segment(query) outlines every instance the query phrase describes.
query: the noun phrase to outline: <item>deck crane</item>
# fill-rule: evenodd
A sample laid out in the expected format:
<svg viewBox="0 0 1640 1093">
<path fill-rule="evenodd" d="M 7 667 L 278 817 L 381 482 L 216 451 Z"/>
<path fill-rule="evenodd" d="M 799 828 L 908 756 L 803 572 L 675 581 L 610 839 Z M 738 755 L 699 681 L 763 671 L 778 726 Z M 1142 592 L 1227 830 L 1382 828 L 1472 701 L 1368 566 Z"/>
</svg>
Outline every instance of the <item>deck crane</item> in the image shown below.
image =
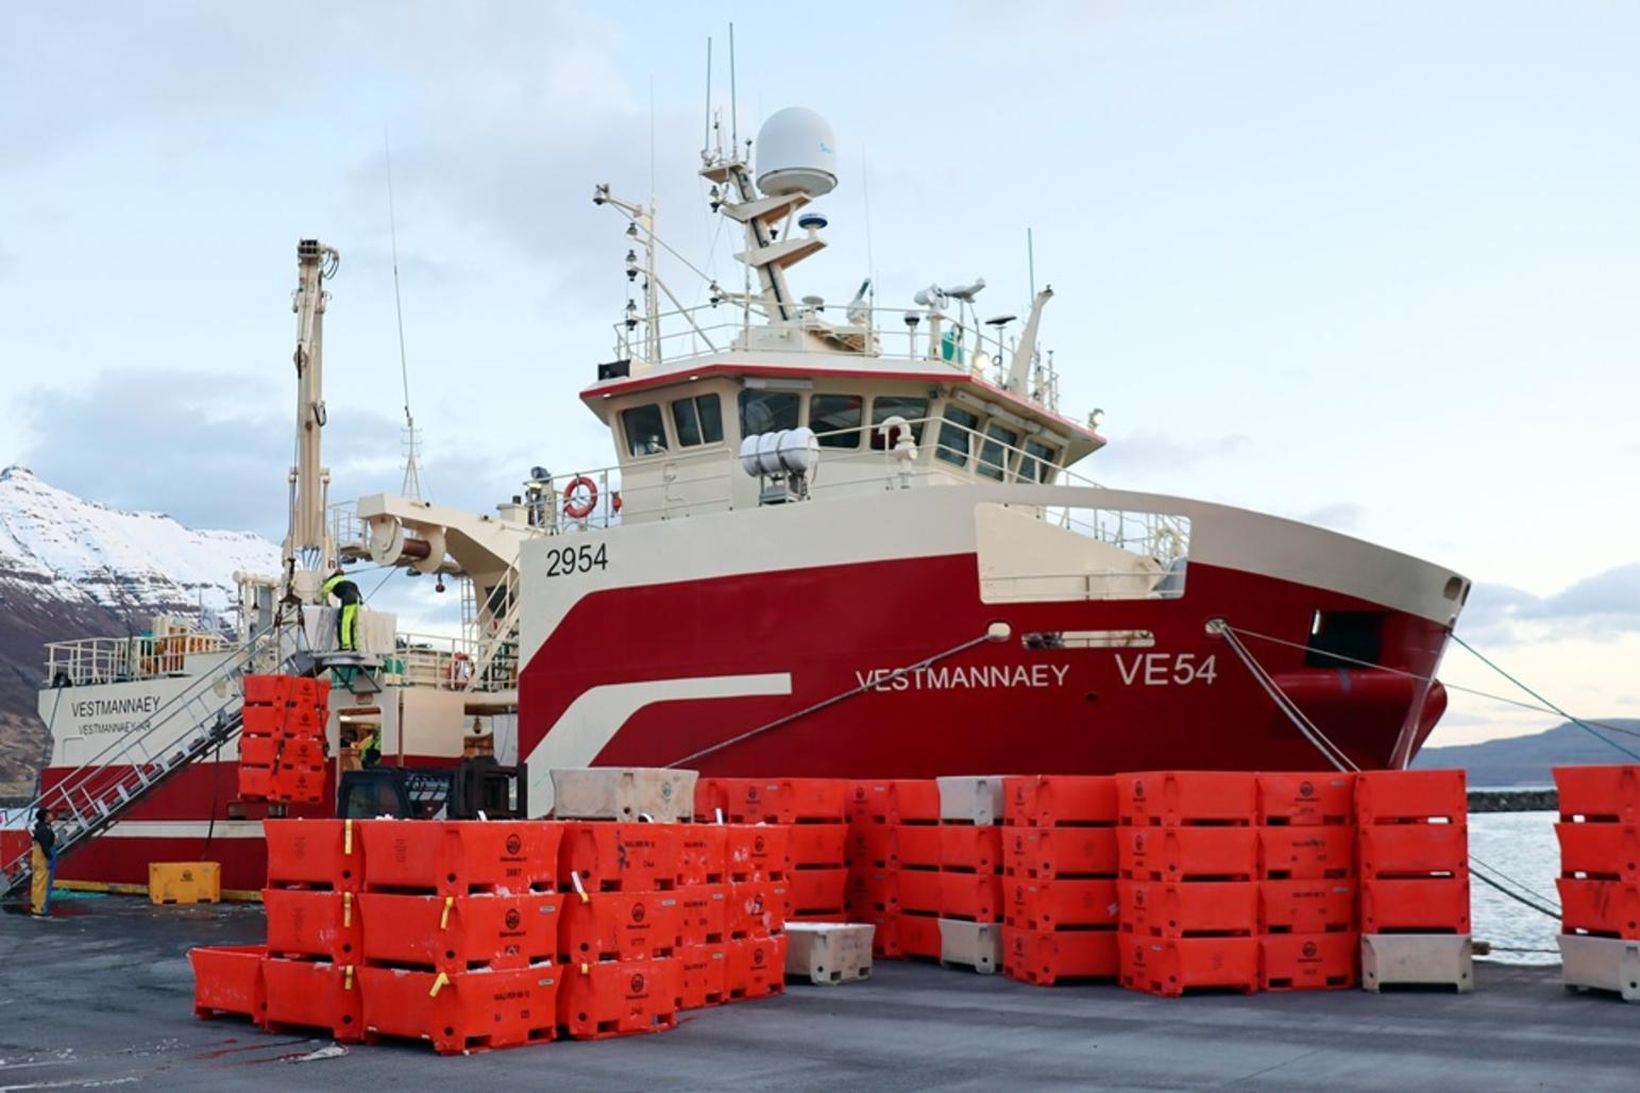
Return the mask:
<svg viewBox="0 0 1640 1093">
<path fill-rule="evenodd" d="M 339 270 L 339 251 L 313 238 L 298 241 L 298 285 L 293 295 L 293 310 L 297 317 L 297 343 L 293 358 L 297 376 L 296 461 L 290 470 L 289 530 L 283 545 L 284 603 L 318 604 L 321 584 L 337 563 L 337 550 L 327 522 L 329 469 L 322 464 L 322 431 L 327 421 L 323 391 L 323 322 L 328 296 L 322 285 Z"/>
</svg>

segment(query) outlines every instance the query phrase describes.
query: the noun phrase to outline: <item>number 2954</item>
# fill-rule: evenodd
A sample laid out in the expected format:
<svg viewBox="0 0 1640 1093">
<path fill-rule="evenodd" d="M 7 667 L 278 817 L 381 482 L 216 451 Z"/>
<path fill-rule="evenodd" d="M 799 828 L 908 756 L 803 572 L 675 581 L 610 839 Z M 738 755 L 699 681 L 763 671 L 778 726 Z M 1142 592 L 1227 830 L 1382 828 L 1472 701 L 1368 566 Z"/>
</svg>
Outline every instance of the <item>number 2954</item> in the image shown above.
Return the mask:
<svg viewBox="0 0 1640 1093">
<path fill-rule="evenodd" d="M 547 553 L 547 576 L 568 576 L 578 573 L 587 573 L 595 569 L 608 569 L 607 546 L 601 543 L 596 548 L 586 545 L 549 549 Z"/>
</svg>

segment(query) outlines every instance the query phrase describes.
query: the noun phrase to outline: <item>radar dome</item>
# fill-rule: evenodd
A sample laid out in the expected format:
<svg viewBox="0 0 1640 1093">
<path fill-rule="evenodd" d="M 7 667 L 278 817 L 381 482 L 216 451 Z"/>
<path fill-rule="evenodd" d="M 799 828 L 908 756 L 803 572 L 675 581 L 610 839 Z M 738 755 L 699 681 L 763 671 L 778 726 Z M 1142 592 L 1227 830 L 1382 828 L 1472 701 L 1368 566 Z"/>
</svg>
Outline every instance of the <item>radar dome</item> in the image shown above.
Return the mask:
<svg viewBox="0 0 1640 1093">
<path fill-rule="evenodd" d="M 765 121 L 756 138 L 757 187 L 764 195 L 775 196 L 803 193 L 815 198 L 831 192 L 837 183 L 834 133 L 829 123 L 815 111 L 799 107 L 790 107 L 776 112 Z"/>
</svg>

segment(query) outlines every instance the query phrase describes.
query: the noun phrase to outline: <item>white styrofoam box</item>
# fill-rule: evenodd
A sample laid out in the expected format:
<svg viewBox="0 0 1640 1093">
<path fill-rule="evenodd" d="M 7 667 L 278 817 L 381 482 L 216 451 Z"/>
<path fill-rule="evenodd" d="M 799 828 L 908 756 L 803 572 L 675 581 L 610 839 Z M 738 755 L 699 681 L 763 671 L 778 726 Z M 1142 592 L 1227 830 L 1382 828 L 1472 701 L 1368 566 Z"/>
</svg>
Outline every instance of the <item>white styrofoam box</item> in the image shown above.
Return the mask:
<svg viewBox="0 0 1640 1093">
<path fill-rule="evenodd" d="M 1626 1001 L 1640 1001 L 1640 941 L 1613 938 L 1563 934 L 1559 938 L 1563 967 L 1563 981 L 1567 987 L 1610 991 L 1618 994 Z"/>
<path fill-rule="evenodd" d="M 940 800 L 940 814 L 942 821 L 954 821 L 979 825 L 1001 824 L 1003 817 L 1003 778 L 999 776 L 948 776 L 936 778 Z"/>
<path fill-rule="evenodd" d="M 647 818 L 655 822 L 681 822 L 692 820 L 698 771 L 647 768 L 583 768 L 579 769 L 555 769 L 550 772 L 554 794 L 553 811 L 556 818 L 632 821 Z"/>
<path fill-rule="evenodd" d="M 968 966 L 980 974 L 995 974 L 1001 965 L 1002 949 L 1001 925 L 943 918 L 939 922 L 941 938 L 941 964 Z"/>
<path fill-rule="evenodd" d="M 820 923 L 792 922 L 785 925 L 788 941 L 785 973 L 788 978 L 805 979 L 815 984 L 828 985 L 871 977 L 875 925 L 859 923 Z"/>
<path fill-rule="evenodd" d="M 1362 989 L 1376 992 L 1383 986 L 1408 985 L 1451 985 L 1462 994 L 1473 989 L 1473 949 L 1470 934 L 1363 934 L 1361 939 Z"/>
</svg>

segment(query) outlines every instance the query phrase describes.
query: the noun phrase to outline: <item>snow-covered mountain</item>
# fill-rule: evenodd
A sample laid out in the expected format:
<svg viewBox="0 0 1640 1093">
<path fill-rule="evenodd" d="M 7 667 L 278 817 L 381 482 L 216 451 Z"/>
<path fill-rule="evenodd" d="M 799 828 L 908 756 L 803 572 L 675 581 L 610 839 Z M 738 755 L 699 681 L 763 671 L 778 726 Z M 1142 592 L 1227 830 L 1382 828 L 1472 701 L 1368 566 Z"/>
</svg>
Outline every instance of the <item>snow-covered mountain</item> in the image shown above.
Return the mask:
<svg viewBox="0 0 1640 1093">
<path fill-rule="evenodd" d="M 279 570 L 279 547 L 247 532 L 195 531 L 162 514 L 121 511 L 48 485 L 26 469 L 14 466 L 0 471 L 0 796 L 26 794 L 46 753 L 46 732 L 36 715 L 36 694 L 44 671 L 44 643 L 78 638 L 123 636 L 146 629 L 154 615 L 164 612 L 195 613 L 202 607 L 220 613 L 235 600 L 235 571 L 274 574 Z"/>
<path fill-rule="evenodd" d="M 37 595 L 69 603 L 98 605 L 131 619 L 167 610 L 208 609 L 222 612 L 234 601 L 234 571 L 276 574 L 279 568 L 279 547 L 249 532 L 193 531 L 164 514 L 123 511 L 90 501 L 49 485 L 24 468 L 15 466 L 0 471 L 0 582 L 29 586 Z"/>
</svg>

